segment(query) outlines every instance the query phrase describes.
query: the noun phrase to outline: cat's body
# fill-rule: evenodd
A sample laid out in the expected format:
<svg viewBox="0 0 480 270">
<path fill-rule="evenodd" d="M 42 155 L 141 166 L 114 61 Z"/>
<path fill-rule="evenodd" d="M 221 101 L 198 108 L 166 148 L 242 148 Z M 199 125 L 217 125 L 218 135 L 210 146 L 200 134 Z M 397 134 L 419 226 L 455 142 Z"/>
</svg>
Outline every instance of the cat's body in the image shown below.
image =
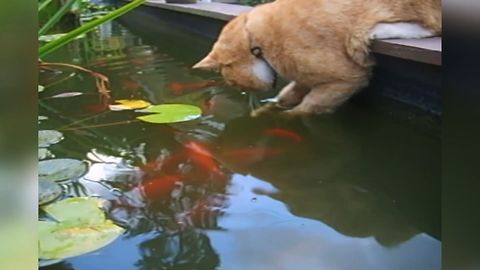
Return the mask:
<svg viewBox="0 0 480 270">
<path fill-rule="evenodd" d="M 278 104 L 284 107 L 294 107 L 289 112 L 296 113 L 319 113 L 330 112 L 357 91 L 367 85 L 371 63 L 369 56 L 369 46 L 372 39 L 397 38 L 419 38 L 441 34 L 441 0 L 278 0 L 272 3 L 259 6 L 229 22 L 222 32 L 209 55 L 195 66 L 196 68 L 219 69 L 227 82 L 246 90 L 259 90 L 270 89 L 275 81 L 275 72 L 292 82 L 278 94 Z"/>
</svg>

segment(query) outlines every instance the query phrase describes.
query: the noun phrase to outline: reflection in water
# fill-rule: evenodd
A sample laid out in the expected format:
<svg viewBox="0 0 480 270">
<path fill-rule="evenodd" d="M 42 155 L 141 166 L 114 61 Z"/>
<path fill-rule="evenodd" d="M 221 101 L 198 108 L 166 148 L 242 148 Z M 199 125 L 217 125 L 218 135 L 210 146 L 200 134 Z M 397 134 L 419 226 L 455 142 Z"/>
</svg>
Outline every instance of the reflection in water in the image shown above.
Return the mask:
<svg viewBox="0 0 480 270">
<path fill-rule="evenodd" d="M 69 259 L 48 269 L 184 269 L 193 270 L 226 269 L 272 270 L 283 269 L 366 269 L 371 270 L 440 269 L 439 215 L 438 138 L 433 134 L 419 132 L 405 122 L 398 122 L 352 102 L 334 115 L 296 119 L 284 119 L 276 116 L 248 117 L 248 100 L 246 96 L 217 84 L 218 77 L 196 73 L 189 68 L 194 56 L 209 48 L 209 42 L 171 29 L 150 17 L 134 19 L 133 26 L 142 22 L 157 26 L 140 38 L 116 23 L 106 24 L 99 30 L 76 42 L 54 56 L 59 61 L 74 61 L 110 76 L 114 99 L 134 98 L 147 100 L 153 103 L 186 103 L 200 106 L 205 114 L 196 121 L 171 125 L 155 125 L 140 123 L 93 128 L 83 127 L 124 121 L 135 116 L 133 112 L 111 112 L 99 105 L 93 82 L 79 74 L 69 77 L 70 71 L 41 74 L 40 79 L 44 85 L 64 80 L 48 88 L 48 96 L 66 91 L 90 91 L 90 95 L 42 100 L 41 114 L 50 118 L 40 124 L 42 129 L 64 129 L 65 140 L 49 149 L 57 157 L 68 157 L 88 160 L 91 165 L 88 173 L 78 180 L 66 186 L 67 196 L 99 196 L 109 201 L 107 212 L 110 218 L 127 229 L 124 236 L 105 248 L 92 253 Z M 143 31 L 143 27 L 134 27 L 134 31 Z"/>
</svg>

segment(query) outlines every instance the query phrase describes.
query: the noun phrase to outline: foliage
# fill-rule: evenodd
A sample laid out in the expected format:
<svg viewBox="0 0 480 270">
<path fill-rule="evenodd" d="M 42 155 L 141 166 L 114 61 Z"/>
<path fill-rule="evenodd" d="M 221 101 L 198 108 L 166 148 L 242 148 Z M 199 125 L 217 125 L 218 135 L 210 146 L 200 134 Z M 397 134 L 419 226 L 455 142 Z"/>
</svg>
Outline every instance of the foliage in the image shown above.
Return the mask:
<svg viewBox="0 0 480 270">
<path fill-rule="evenodd" d="M 182 104 L 162 104 L 149 107 L 147 109 L 136 111 L 139 112 L 152 113 L 152 114 L 136 117 L 141 121 L 160 124 L 161 123 L 170 123 L 183 122 L 193 120 L 201 116 L 202 112 L 200 108 L 192 105 Z"/>
<path fill-rule="evenodd" d="M 73 30 L 69 32 L 65 35 L 44 45 L 39 48 L 39 57 L 42 58 L 73 40 L 78 36 L 86 33 L 94 29 L 101 24 L 108 21 L 112 20 L 141 5 L 146 0 L 135 0 L 105 15 L 88 22 Z M 40 34 L 46 33 L 47 30 L 52 28 L 57 22 L 58 24 L 59 19 L 65 15 L 67 9 L 63 5 L 50 19 L 40 30 Z M 71 0 L 65 5 L 70 5 L 70 2 L 74 2 L 77 0 Z"/>
</svg>

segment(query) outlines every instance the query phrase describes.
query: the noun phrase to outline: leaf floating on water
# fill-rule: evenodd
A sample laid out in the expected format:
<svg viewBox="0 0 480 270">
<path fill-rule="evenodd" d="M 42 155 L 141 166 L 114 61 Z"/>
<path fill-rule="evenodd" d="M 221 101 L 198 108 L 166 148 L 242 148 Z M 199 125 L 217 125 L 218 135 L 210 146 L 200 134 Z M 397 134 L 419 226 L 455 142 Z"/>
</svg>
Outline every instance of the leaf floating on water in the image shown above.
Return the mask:
<svg viewBox="0 0 480 270">
<path fill-rule="evenodd" d="M 48 260 L 65 259 L 70 257 L 77 256 L 100 249 L 113 241 L 124 232 L 124 229 L 116 225 L 110 220 L 106 219 L 104 213 L 100 208 L 103 203 L 102 199 L 86 197 L 77 197 L 63 200 L 43 207 L 43 210 L 58 222 L 48 221 L 39 221 L 39 258 L 43 260 Z"/>
<path fill-rule="evenodd" d="M 109 105 L 110 110 L 115 111 L 128 110 L 132 110 L 145 108 L 151 105 L 151 103 L 147 101 L 141 100 L 127 100 L 123 99 L 125 100 L 116 100 L 115 102 L 120 104 Z"/>
<path fill-rule="evenodd" d="M 182 104 L 163 104 L 149 107 L 143 110 L 139 110 L 136 112 L 150 113 L 154 113 L 148 115 L 136 117 L 142 121 L 152 123 L 172 123 L 188 121 L 196 119 L 201 116 L 202 112 L 200 108 L 192 105 Z"/>
<path fill-rule="evenodd" d="M 45 89 L 45 87 L 41 85 L 38 85 L 38 92 L 43 92 Z"/>
<path fill-rule="evenodd" d="M 59 198 L 62 194 L 63 193 L 62 189 L 59 184 L 58 184 L 54 182 L 45 180 L 41 180 L 38 184 L 38 201 L 39 205 L 42 205 L 50 203 L 55 200 Z"/>
<path fill-rule="evenodd" d="M 62 133 L 58 131 L 54 130 L 41 130 L 39 131 L 38 132 L 38 146 L 42 148 L 47 147 L 48 147 L 53 144 L 55 144 L 59 142 L 64 138 Z"/>
<path fill-rule="evenodd" d="M 38 151 L 38 160 L 42 160 L 47 158 L 54 157 L 54 155 L 46 148 L 39 148 Z"/>
<path fill-rule="evenodd" d="M 63 93 L 52 96 L 51 98 L 65 98 L 79 96 L 84 94 L 81 92 L 65 92 L 67 93 Z"/>
<path fill-rule="evenodd" d="M 82 176 L 87 172 L 88 168 L 87 164 L 82 161 L 74 159 L 69 159 L 53 159 L 40 161 L 38 164 L 38 172 L 39 180 L 47 180 L 57 182 L 59 182 L 76 179 Z"/>
</svg>

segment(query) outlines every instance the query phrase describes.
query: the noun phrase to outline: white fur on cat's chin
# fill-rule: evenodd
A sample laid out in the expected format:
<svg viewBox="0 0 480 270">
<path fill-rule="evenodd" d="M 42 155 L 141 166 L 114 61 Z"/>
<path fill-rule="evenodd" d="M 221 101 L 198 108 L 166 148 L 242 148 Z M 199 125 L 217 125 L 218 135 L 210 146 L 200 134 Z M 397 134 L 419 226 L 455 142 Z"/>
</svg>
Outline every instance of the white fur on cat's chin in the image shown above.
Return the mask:
<svg viewBox="0 0 480 270">
<path fill-rule="evenodd" d="M 389 39 L 396 38 L 409 39 L 430 37 L 433 36 L 433 33 L 427 29 L 416 23 L 399 22 L 397 23 L 378 23 L 371 29 L 370 34 L 370 39 Z"/>
<path fill-rule="evenodd" d="M 263 60 L 259 59 L 255 59 L 255 63 L 252 67 L 253 71 L 253 74 L 260 80 L 267 84 L 273 84 L 274 80 L 274 72 L 270 66 Z"/>
</svg>

